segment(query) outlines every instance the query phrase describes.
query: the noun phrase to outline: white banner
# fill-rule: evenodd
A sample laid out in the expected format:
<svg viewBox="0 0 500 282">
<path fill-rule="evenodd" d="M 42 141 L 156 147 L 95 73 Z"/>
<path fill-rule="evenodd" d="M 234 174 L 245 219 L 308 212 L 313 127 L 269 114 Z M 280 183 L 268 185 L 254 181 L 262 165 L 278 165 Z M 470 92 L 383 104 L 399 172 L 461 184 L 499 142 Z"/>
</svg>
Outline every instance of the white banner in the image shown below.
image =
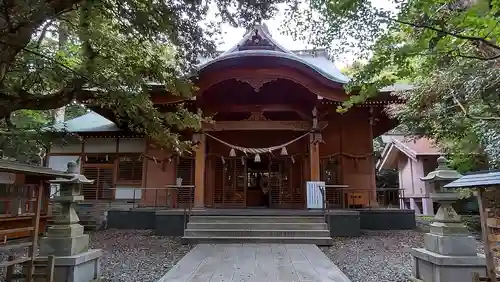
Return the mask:
<svg viewBox="0 0 500 282">
<path fill-rule="evenodd" d="M 319 181 L 308 181 L 306 185 L 307 185 L 307 208 L 310 209 L 322 209 L 323 207 L 323 195 L 322 190 L 324 193 L 325 189 L 325 182 Z"/>
</svg>

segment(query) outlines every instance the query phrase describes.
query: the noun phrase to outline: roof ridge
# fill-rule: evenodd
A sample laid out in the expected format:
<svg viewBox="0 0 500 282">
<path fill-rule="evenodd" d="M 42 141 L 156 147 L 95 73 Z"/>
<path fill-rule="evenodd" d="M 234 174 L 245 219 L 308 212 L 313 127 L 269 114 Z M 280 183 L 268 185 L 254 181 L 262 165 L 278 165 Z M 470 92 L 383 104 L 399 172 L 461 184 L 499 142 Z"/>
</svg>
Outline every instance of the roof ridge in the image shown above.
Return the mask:
<svg viewBox="0 0 500 282">
<path fill-rule="evenodd" d="M 489 170 L 482 170 L 470 172 L 465 173 L 462 175 L 474 175 L 479 174 L 492 173 L 496 173 L 500 172 L 500 169 L 491 169 Z"/>
<path fill-rule="evenodd" d="M 226 51 L 218 55 L 221 56 L 226 55 L 226 54 L 244 50 L 250 50 L 254 49 L 261 50 L 272 50 L 295 55 L 294 53 L 283 46 L 274 40 L 266 25 L 264 24 L 260 24 L 248 29 L 240 41 L 234 46 L 230 48 Z"/>
</svg>

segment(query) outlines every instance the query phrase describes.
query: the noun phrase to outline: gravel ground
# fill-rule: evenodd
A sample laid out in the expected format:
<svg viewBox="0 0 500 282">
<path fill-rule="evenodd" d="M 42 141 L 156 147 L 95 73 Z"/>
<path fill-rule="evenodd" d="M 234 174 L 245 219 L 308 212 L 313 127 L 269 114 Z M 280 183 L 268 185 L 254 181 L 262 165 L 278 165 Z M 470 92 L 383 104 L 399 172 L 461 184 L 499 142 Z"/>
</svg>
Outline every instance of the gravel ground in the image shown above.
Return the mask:
<svg viewBox="0 0 500 282">
<path fill-rule="evenodd" d="M 176 237 L 158 237 L 153 235 L 152 231 L 126 230 L 104 230 L 91 233 L 91 248 L 102 248 L 104 253 L 101 263 L 102 281 L 111 282 L 129 282 L 136 281 L 147 282 L 156 281 L 160 278 L 184 256 L 192 247 L 180 244 L 180 238 Z"/>
<path fill-rule="evenodd" d="M 101 278 L 100 282 L 155 282 L 160 278 L 184 256 L 191 248 L 191 246 L 180 244 L 180 237 L 158 237 L 153 235 L 153 231 L 133 230 L 104 230 L 90 233 L 90 244 L 91 248 L 99 248 L 103 250 L 103 256 L 101 262 Z M 27 248 L 22 249 L 17 249 L 8 253 L 0 252 L 0 261 L 5 261 L 10 253 L 19 256 L 27 254 Z M 2 281 L 5 274 L 5 269 L 0 267 L 0 281 Z M 20 267 L 16 267 L 16 272 L 20 271 Z"/>
<path fill-rule="evenodd" d="M 424 233 L 412 230 L 410 231 L 365 231 L 363 235 L 359 237 L 347 238 L 334 237 L 334 246 L 327 248 L 322 248 L 323 252 L 350 278 L 352 282 L 407 282 L 411 274 L 412 266 L 412 258 L 409 252 L 411 248 L 418 247 L 423 247 L 423 237 Z M 482 253 L 482 247 L 478 240 L 478 251 Z"/>
</svg>

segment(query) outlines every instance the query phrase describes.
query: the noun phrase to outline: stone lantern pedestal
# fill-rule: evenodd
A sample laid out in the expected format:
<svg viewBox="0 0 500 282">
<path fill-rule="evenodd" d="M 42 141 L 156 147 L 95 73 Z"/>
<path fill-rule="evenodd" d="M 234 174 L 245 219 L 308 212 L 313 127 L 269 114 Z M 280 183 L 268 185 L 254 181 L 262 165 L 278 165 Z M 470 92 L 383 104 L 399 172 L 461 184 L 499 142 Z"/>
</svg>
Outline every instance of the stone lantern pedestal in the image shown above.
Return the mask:
<svg viewBox="0 0 500 282">
<path fill-rule="evenodd" d="M 459 198 L 459 194 L 452 192 L 439 192 L 430 194 L 430 198 L 441 205 L 435 216 L 433 221 L 430 226 L 430 232 L 424 235 L 424 248 L 417 248 L 410 250 L 413 257 L 413 277 L 421 280 L 425 282 L 452 282 L 472 280 L 473 273 L 477 272 L 484 275 L 486 271 L 484 255 L 477 254 L 476 240 L 469 232 L 452 206 Z M 444 179 L 443 174 L 432 172 L 422 180 L 428 180 L 433 179 L 434 181 L 455 180 L 451 178 Z M 438 161 L 439 164 L 438 169 L 446 169 L 444 158 Z M 449 176 L 451 171 L 448 169 Z M 441 175 L 441 178 L 435 178 Z"/>
<path fill-rule="evenodd" d="M 68 164 L 68 179 L 62 179 L 51 182 L 60 185 L 60 196 L 54 197 L 54 202 L 60 204 L 61 208 L 60 214 L 55 217 L 53 225 L 48 228 L 47 236 L 40 239 L 40 257 L 36 257 L 36 262 L 40 264 L 45 264 L 49 255 L 55 256 L 55 262 L 54 281 L 83 282 L 88 282 L 100 277 L 100 258 L 102 255 L 102 251 L 98 249 L 89 249 L 89 236 L 85 234 L 83 226 L 79 224 L 79 219 L 74 207 L 76 203 L 84 199 L 81 193 L 81 185 L 94 182 L 89 180 L 84 176 L 76 173 L 76 165 L 73 161 Z"/>
</svg>

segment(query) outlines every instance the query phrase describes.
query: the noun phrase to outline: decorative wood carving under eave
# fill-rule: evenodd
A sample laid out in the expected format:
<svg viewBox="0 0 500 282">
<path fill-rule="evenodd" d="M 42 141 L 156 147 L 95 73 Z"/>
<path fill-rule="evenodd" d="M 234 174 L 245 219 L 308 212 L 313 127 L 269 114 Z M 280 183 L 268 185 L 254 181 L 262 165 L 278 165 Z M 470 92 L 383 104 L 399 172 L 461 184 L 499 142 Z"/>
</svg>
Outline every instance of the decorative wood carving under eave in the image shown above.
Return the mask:
<svg viewBox="0 0 500 282">
<path fill-rule="evenodd" d="M 275 77 L 259 77 L 255 76 L 253 77 L 244 77 L 236 78 L 237 81 L 243 82 L 248 84 L 253 88 L 255 92 L 259 92 L 263 85 L 270 82 L 275 81 L 279 78 Z"/>
<path fill-rule="evenodd" d="M 310 90 L 312 95 L 320 95 L 328 99 L 336 101 L 343 101 L 347 99 L 345 92 L 340 86 L 337 88 L 328 86 L 312 77 L 288 68 L 277 68 L 253 69 L 247 68 L 235 69 L 228 71 L 215 71 L 200 75 L 200 77 L 196 84 L 198 88 L 196 95 L 200 95 L 201 94 L 215 84 L 228 80 L 237 80 L 245 82 L 255 81 L 256 76 L 261 81 L 265 83 L 279 79 L 284 79 L 292 81 Z M 260 83 L 251 82 L 258 87 Z M 252 80 L 247 79 L 252 77 Z"/>
<path fill-rule="evenodd" d="M 263 115 L 263 112 L 251 112 L 251 115 L 245 120 L 252 121 L 265 121 L 269 120 Z"/>
<path fill-rule="evenodd" d="M 204 131 L 215 131 L 238 130 L 280 130 L 303 131 L 307 131 L 311 130 L 311 123 L 306 121 L 259 121 L 245 120 L 243 121 L 217 121 L 210 124 L 206 123 L 202 126 Z M 325 121 L 321 121 L 318 126 L 320 130 L 325 128 L 329 123 Z"/>
</svg>

